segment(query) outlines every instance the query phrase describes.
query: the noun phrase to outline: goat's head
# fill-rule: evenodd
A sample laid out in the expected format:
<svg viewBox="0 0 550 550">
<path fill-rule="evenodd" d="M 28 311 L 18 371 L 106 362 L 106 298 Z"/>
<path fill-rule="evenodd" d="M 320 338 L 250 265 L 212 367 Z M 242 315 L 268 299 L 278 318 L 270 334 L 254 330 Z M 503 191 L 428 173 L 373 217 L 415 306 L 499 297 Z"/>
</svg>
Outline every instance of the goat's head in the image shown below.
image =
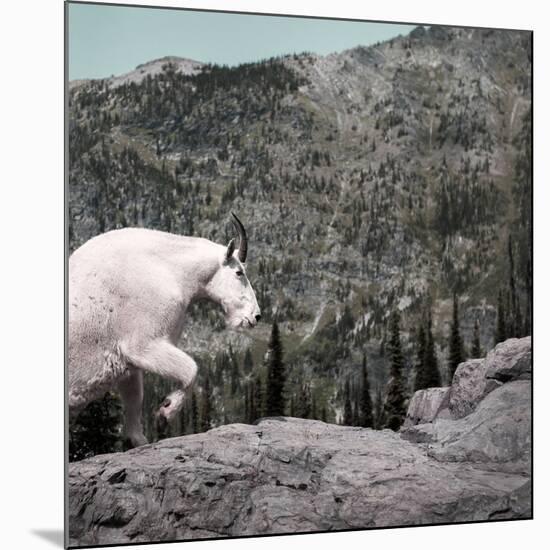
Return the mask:
<svg viewBox="0 0 550 550">
<path fill-rule="evenodd" d="M 245 229 L 236 215 L 232 213 L 232 221 L 239 235 L 239 247 L 235 248 L 235 240 L 231 239 L 220 259 L 220 265 L 209 284 L 209 294 L 222 305 L 227 323 L 234 328 L 241 327 L 254 327 L 260 319 L 261 314 L 254 291 L 246 275 L 245 264 L 247 255 L 248 241 Z"/>
</svg>

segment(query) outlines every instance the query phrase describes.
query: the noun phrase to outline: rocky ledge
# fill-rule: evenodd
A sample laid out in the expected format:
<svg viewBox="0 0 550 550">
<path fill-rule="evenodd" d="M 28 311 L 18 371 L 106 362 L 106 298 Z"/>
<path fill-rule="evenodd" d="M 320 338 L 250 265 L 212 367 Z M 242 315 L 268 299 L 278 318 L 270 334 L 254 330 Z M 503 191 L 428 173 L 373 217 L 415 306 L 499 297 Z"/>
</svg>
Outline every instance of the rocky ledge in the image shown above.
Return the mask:
<svg viewBox="0 0 550 550">
<path fill-rule="evenodd" d="M 339 426 L 316 421 L 284 417 L 263 419 L 257 425 L 231 424 L 200 434 L 169 439 L 122 453 L 103 455 L 69 465 L 70 546 L 90 545 L 348 529 L 531 517 L 531 338 L 509 340 L 496 347 L 485 359 L 461 363 L 449 388 L 424 390 L 413 395 L 406 424 L 400 433 Z"/>
</svg>

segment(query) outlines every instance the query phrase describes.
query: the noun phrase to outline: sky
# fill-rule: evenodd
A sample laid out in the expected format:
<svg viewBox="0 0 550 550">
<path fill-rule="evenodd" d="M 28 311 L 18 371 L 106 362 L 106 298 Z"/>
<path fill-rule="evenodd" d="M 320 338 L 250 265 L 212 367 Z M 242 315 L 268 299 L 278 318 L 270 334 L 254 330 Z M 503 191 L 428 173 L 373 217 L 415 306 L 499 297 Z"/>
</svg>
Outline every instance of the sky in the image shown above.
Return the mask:
<svg viewBox="0 0 550 550">
<path fill-rule="evenodd" d="M 307 51 L 323 55 L 361 45 L 368 45 L 410 32 L 415 26 L 394 24 L 284 17 L 200 12 L 183 10 L 68 3 L 68 16 L 69 80 L 84 78 L 103 78 L 128 72 L 139 64 L 168 55 L 179 56 L 199 61 L 231 65 L 263 59 L 277 55 Z"/>
</svg>

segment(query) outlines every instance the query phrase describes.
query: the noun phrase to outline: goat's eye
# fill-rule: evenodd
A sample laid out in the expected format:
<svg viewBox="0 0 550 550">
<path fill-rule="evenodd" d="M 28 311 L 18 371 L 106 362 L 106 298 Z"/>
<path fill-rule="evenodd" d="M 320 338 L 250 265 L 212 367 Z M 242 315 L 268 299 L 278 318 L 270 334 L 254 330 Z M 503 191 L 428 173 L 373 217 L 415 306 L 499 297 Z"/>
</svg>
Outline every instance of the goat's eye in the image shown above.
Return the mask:
<svg viewBox="0 0 550 550">
<path fill-rule="evenodd" d="M 243 274 L 243 271 L 239 270 L 237 272 L 236 270 L 236 275 L 239 277 L 243 276 L 244 272 Z"/>
</svg>

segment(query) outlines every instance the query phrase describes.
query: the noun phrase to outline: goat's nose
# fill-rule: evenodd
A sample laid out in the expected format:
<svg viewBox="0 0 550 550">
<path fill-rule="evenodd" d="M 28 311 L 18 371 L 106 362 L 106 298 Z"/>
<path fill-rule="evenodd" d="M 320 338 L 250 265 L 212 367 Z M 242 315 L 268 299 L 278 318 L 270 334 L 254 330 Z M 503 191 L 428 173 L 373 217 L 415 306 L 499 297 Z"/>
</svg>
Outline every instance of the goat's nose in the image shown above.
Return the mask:
<svg viewBox="0 0 550 550">
<path fill-rule="evenodd" d="M 261 314 L 256 314 L 255 317 L 256 321 L 259 322 L 261 318 Z"/>
</svg>

